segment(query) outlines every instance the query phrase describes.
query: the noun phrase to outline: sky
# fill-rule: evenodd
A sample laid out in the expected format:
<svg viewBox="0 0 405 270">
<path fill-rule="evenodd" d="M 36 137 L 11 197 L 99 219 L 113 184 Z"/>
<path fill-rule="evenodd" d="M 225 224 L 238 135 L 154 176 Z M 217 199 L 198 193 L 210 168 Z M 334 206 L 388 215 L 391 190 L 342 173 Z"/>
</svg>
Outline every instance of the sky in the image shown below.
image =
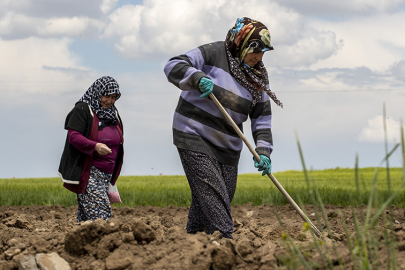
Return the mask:
<svg viewBox="0 0 405 270">
<path fill-rule="evenodd" d="M 66 137 L 64 123 L 66 116 L 88 88 L 98 78 L 105 75 L 113 76 L 119 83 L 122 96 L 116 103 L 124 124 L 124 163 L 121 175 L 184 175 L 176 147 L 172 143 L 172 118 L 181 91 L 167 81 L 163 69 L 169 59 L 210 42 L 223 40 L 238 18 L 246 16 L 264 23 L 269 29 L 275 50 L 265 53 L 263 61 L 268 71 L 271 89 L 284 104 L 283 109 L 272 103 L 273 119 L 272 126 L 274 150 L 271 156 L 273 172 L 302 169 L 297 144 L 297 136 L 302 148 L 306 166 L 313 169 L 323 169 L 339 167 L 354 167 L 357 154 L 360 167 L 378 166 L 385 155 L 383 107 L 386 108 L 387 141 L 390 150 L 400 139 L 400 127 L 405 115 L 405 37 L 403 30 L 405 23 L 405 0 L 347 0 L 335 1 L 313 0 L 252 0 L 248 1 L 232 0 L 40 0 L 0 0 L 0 139 L 1 143 L 0 166 L 0 178 L 57 177 L 57 172 Z M 256 173 L 250 151 L 244 146 L 239 165 L 239 173 Z M 399 152 L 395 152 L 389 161 L 391 166 L 401 166 L 402 160 Z M 244 125 L 244 134 L 254 146 L 249 119 Z"/>
</svg>

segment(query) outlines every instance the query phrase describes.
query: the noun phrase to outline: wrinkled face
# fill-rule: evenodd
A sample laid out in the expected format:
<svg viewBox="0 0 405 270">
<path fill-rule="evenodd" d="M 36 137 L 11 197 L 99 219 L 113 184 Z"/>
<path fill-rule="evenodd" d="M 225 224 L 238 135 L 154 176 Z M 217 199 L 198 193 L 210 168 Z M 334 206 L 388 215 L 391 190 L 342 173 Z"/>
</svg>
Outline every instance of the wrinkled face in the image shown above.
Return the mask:
<svg viewBox="0 0 405 270">
<path fill-rule="evenodd" d="M 111 95 L 102 96 L 101 100 L 101 104 L 104 109 L 108 109 L 110 107 L 115 103 L 117 95 L 115 94 Z"/>
<path fill-rule="evenodd" d="M 256 53 L 252 52 L 254 53 L 248 53 L 245 57 L 243 61 L 248 65 L 251 67 L 253 67 L 255 66 L 257 62 L 262 61 L 262 60 L 264 53 L 265 52 L 260 52 Z"/>
</svg>

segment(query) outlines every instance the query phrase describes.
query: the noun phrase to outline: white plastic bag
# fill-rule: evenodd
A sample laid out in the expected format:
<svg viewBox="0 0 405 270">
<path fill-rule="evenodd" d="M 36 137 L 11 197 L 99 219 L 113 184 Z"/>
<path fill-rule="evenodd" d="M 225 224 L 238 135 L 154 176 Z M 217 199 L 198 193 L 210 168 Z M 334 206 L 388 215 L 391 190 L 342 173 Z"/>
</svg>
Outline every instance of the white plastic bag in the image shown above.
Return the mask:
<svg viewBox="0 0 405 270">
<path fill-rule="evenodd" d="M 110 183 L 109 184 L 108 196 L 109 198 L 110 204 L 117 203 L 122 203 L 118 190 L 117 185 L 115 185 L 115 186 Z"/>
</svg>

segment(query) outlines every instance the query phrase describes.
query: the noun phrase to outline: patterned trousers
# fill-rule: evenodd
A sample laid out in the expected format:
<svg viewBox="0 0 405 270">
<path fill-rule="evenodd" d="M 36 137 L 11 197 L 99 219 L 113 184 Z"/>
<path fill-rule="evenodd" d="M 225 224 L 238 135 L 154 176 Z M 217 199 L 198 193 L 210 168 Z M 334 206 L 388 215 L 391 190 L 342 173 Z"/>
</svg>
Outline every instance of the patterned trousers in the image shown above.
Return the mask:
<svg viewBox="0 0 405 270">
<path fill-rule="evenodd" d="M 108 196 L 108 188 L 109 184 L 112 174 L 104 173 L 94 166 L 91 166 L 89 181 L 84 194 L 77 194 L 78 208 L 77 218 L 77 222 L 80 222 L 90 220 L 95 220 L 98 218 L 102 218 L 103 220 L 107 220 L 111 218 L 111 207 Z"/>
<path fill-rule="evenodd" d="M 237 166 L 226 165 L 222 164 L 205 154 L 182 149 L 178 148 L 179 155 L 191 190 L 192 200 L 188 216 L 188 222 L 186 227 L 187 233 L 194 233 L 205 230 L 207 234 L 211 234 L 218 230 L 227 238 L 232 238 L 233 228 L 233 223 L 231 215 L 231 202 L 235 193 L 237 178 Z"/>
</svg>

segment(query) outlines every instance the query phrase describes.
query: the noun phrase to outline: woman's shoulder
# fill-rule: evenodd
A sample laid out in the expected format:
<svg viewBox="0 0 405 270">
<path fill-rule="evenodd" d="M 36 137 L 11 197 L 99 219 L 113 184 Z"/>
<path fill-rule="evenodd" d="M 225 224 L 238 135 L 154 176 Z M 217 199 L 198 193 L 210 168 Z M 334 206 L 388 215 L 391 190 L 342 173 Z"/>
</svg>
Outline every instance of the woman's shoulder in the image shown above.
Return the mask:
<svg viewBox="0 0 405 270">
<path fill-rule="evenodd" d="M 75 104 L 75 108 L 81 108 L 79 109 L 87 108 L 90 106 L 85 102 L 80 101 Z"/>
<path fill-rule="evenodd" d="M 217 42 L 213 42 L 202 45 L 199 48 L 208 52 L 214 52 L 225 51 L 225 45 L 224 41 L 215 41 Z"/>
<path fill-rule="evenodd" d="M 222 69 L 229 73 L 229 65 L 224 41 L 220 41 L 216 42 L 210 43 L 200 46 L 199 49 L 201 50 L 202 56 L 203 56 L 205 65 L 208 65 L 217 67 Z"/>
<path fill-rule="evenodd" d="M 92 112 L 88 104 L 84 102 L 77 102 L 74 107 L 71 111 L 70 114 L 75 114 L 84 115 L 82 116 L 89 114 L 87 115 L 92 115 Z"/>
<path fill-rule="evenodd" d="M 85 129 L 81 126 L 81 123 L 85 123 L 90 124 L 93 118 L 93 115 L 87 103 L 81 102 L 77 102 L 79 103 L 76 103 L 74 108 L 70 111 L 66 118 L 65 123 L 65 129 L 71 128 L 78 131 L 83 133 Z"/>
<path fill-rule="evenodd" d="M 90 107 L 88 103 L 84 102 L 77 102 L 75 105 L 74 110 L 84 111 L 85 112 L 89 112 L 90 114 Z"/>
</svg>

